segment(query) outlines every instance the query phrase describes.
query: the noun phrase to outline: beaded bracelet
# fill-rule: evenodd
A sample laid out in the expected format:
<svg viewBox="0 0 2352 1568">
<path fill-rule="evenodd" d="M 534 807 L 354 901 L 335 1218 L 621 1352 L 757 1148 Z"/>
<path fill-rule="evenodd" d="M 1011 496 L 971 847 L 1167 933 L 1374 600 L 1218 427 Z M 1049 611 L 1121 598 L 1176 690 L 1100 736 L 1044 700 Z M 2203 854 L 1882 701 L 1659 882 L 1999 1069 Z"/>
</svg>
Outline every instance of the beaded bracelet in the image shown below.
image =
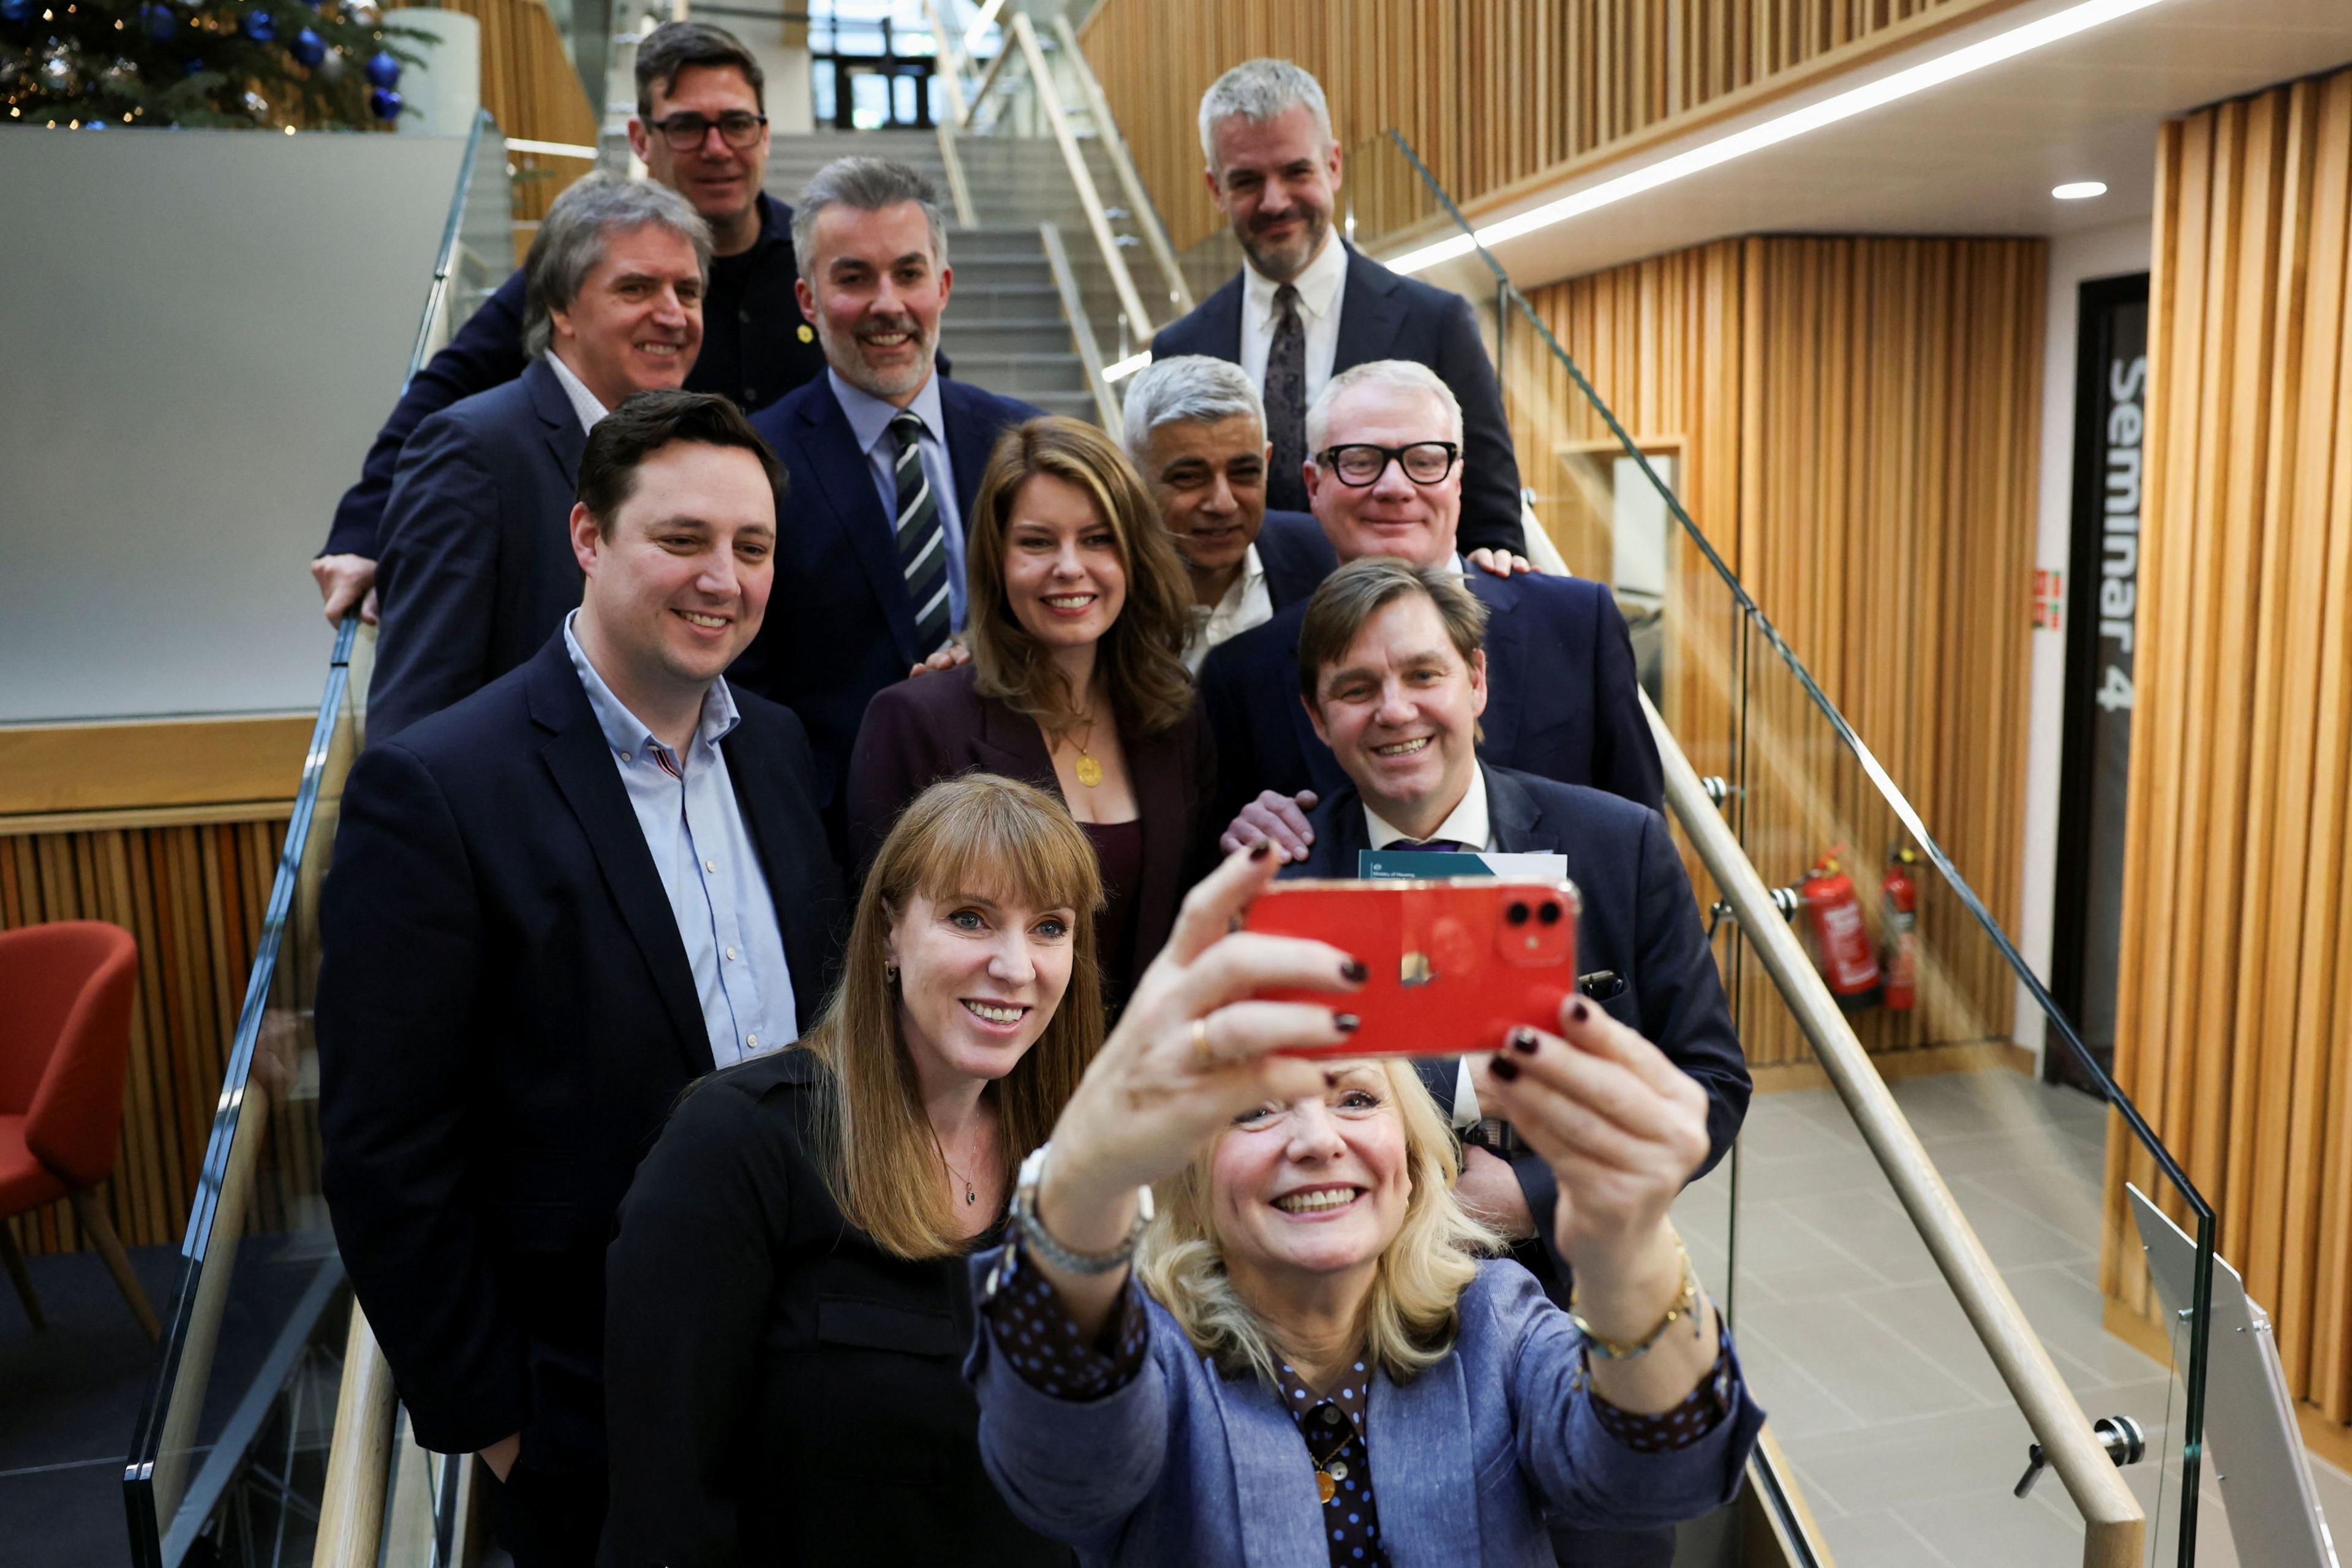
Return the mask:
<svg viewBox="0 0 2352 1568">
<path fill-rule="evenodd" d="M 1700 1291 L 1695 1268 L 1678 1234 L 1675 1240 L 1681 1265 L 1681 1286 L 1677 1295 L 1659 1322 L 1640 1341 L 1628 1344 L 1612 1342 L 1600 1336 L 1576 1310 L 1580 1292 L 1571 1288 L 1569 1317 L 1586 1341 L 1589 1351 L 1604 1360 L 1619 1362 L 1636 1360 L 1648 1352 L 1674 1323 L 1697 1311 Z"/>
</svg>

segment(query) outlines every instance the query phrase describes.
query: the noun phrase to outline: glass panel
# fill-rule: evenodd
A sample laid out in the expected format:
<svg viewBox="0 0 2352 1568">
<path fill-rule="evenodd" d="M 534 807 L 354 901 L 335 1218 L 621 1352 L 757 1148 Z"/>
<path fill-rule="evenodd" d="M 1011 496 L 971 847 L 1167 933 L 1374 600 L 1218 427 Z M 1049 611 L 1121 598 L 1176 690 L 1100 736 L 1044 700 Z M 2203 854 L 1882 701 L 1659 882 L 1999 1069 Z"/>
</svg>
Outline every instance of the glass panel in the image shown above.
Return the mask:
<svg viewBox="0 0 2352 1568">
<path fill-rule="evenodd" d="M 340 628 L 210 1132 L 159 1364 L 129 1451 L 124 1480 L 134 1561 L 147 1568 L 174 1568 L 192 1554 L 272 1562 L 307 1560 L 336 1399 L 348 1296 L 319 1183 L 318 1072 L 311 1010 L 319 957 L 316 911 L 333 839 L 342 782 L 361 742 L 373 634 L 352 616 Z M 486 116 L 478 125 L 457 180 L 412 357 L 412 375 L 511 267 L 511 209 L 502 142 Z"/>
<path fill-rule="evenodd" d="M 2110 1079 L 2099 1072 L 1975 892 L 1970 879 L 1999 887 L 2014 846 L 1993 820 L 1931 823 L 1904 792 L 1874 756 L 1717 555 L 1679 499 L 1696 460 L 1678 432 L 1618 417 L 1455 214 L 1410 148 L 1393 135 L 1348 150 L 1341 219 L 1354 243 L 1473 301 L 1494 351 L 1533 521 L 1571 572 L 1612 584 L 1633 634 L 1641 681 L 1697 773 L 1725 781 L 1725 811 L 1750 862 L 1783 901 L 1825 977 L 1849 957 L 1847 1019 L 2053 1363 L 2091 1419 L 2126 1417 L 2145 1435 L 2146 1457 L 2123 1472 L 2146 1513 L 2148 1563 L 2191 1563 L 2199 1534 L 2220 1543 L 2219 1500 L 2199 1462 L 2205 1312 L 2167 1322 L 2122 1192 L 2132 1180 L 2198 1240 L 2199 1279 L 2210 1280 L 2211 1214 Z M 1986 1560 L 2031 1564 L 2080 1562 L 2084 1526 L 2063 1487 L 2045 1473 L 2022 1500 L 2011 1493 L 2027 1465 L 2026 1423 L 1901 1201 L 1744 931 L 1720 934 L 1716 947 L 1759 1089 L 1734 1158 L 1694 1185 L 1676 1209 L 1703 1272 L 1731 1310 L 1751 1377 L 1833 1552 L 1858 1561 L 1933 1561 L 1924 1544 L 1964 1541 Z M 2042 1082 L 2032 1054 L 2012 1042 L 2035 1019 L 2050 1046 L 2081 1059 L 2097 1097 Z M 1890 744 L 1927 715 L 1915 703 L 1869 713 Z M 1956 766 L 1967 766 L 1969 715 L 1939 714 Z"/>
</svg>

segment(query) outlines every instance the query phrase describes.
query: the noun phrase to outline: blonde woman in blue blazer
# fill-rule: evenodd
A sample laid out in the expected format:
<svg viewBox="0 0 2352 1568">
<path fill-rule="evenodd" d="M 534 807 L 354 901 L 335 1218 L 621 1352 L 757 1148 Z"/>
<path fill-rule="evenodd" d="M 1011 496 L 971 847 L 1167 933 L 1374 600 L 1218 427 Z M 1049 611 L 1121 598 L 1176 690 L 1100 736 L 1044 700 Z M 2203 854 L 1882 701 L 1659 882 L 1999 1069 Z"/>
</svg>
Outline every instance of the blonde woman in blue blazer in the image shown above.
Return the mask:
<svg viewBox="0 0 2352 1568">
<path fill-rule="evenodd" d="M 1097 1564 L 1549 1564 L 1546 1517 L 1593 1529 L 1652 1527 L 1702 1514 L 1734 1496 L 1762 1416 L 1667 1217 L 1670 1203 L 1706 1154 L 1706 1095 L 1646 1040 L 1577 998 L 1564 1007 L 1559 1035 L 1523 1029 L 1491 1061 L 1499 1110 L 1552 1164 L 1559 1185 L 1555 1239 L 1579 1283 L 1575 1314 L 1558 1310 L 1456 1198 L 1451 1134 L 1407 1061 L 1277 1055 L 1346 1041 L 1362 963 L 1323 943 L 1232 931 L 1277 863 L 1237 855 L 1191 894 L 1171 938 L 1041 1151 L 1022 1168 L 1007 1244 L 974 1259 L 979 1328 L 966 1371 L 979 1393 L 982 1459 L 1016 1516 Z M 1328 1006 L 1249 1000 L 1277 985 L 1332 991 Z"/>
</svg>

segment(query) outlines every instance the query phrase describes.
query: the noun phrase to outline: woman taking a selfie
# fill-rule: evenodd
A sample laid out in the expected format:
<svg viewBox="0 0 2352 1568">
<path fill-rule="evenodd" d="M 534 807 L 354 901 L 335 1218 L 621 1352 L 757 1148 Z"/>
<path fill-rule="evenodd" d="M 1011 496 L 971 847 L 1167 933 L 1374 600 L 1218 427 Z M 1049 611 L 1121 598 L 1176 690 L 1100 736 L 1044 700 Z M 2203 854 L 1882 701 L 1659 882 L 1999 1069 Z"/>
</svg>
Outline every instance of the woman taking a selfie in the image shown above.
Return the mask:
<svg viewBox="0 0 2352 1568">
<path fill-rule="evenodd" d="M 1097 851 L 1107 894 L 1097 930 L 1107 991 L 1115 1007 L 1166 937 L 1207 835 L 1195 805 L 1210 774 L 1206 733 L 1181 655 L 1189 624 L 1190 585 L 1142 480 L 1100 430 L 1073 419 L 1045 416 L 1006 431 L 983 474 L 968 522 L 970 664 L 884 689 L 869 704 L 849 768 L 846 800 L 852 856 L 863 862 L 905 804 L 937 780 L 976 769 L 1024 780 L 1062 798 Z"/>
<path fill-rule="evenodd" d="M 1551 1305 L 1517 1264 L 1472 1257 L 1482 1233 L 1454 1199 L 1451 1139 L 1408 1061 L 1270 1055 L 1345 1042 L 1362 963 L 1321 942 L 1226 931 L 1274 870 L 1272 858 L 1228 862 L 1188 899 L 1171 941 L 1040 1152 L 1023 1166 L 1006 1247 L 973 1260 L 982 1307 L 973 1361 L 986 1464 L 1017 1515 L 1094 1563 L 1172 1565 L 1208 1562 L 1537 1565 L 1553 1561 L 1543 1512 L 1591 1528 L 1654 1526 L 1697 1515 L 1734 1496 L 1761 1418 L 1667 1218 L 1669 1205 L 1707 1149 L 1705 1095 L 1640 1036 L 1572 998 L 1557 1036 L 1523 1029 L 1489 1062 L 1500 1110 L 1554 1165 L 1560 1191 L 1555 1237 L 1578 1281 L 1578 1321 Z M 1332 990 L 1330 1006 L 1248 1000 L 1271 986 Z M 1155 1183 L 1160 1213 L 1146 1225 L 1138 1190 Z"/>
<path fill-rule="evenodd" d="M 1016 1521 L 981 1469 L 973 1395 L 957 1370 L 972 1331 L 967 1253 L 998 1226 L 1019 1158 L 1044 1138 L 1102 1037 L 1090 916 L 1101 895 L 1092 849 L 1058 803 L 1016 781 L 983 776 L 942 783 L 913 803 L 882 847 L 856 908 L 838 991 L 799 1046 L 707 1078 L 685 1097 L 637 1173 L 607 1258 L 606 1381 L 613 1490 L 601 1561 L 609 1565 L 922 1563 L 1066 1564 L 1071 1553 Z"/>
</svg>

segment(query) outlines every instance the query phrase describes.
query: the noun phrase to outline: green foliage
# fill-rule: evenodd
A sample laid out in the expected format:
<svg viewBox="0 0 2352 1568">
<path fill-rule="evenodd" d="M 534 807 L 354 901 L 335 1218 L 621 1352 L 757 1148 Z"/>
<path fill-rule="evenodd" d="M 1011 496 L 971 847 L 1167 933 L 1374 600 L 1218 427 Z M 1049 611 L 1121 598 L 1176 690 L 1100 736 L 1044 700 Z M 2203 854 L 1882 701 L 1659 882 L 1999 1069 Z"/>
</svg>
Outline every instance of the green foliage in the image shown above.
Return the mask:
<svg viewBox="0 0 2352 1568">
<path fill-rule="evenodd" d="M 0 121 L 65 128 L 165 126 L 363 130 L 383 124 L 373 107 L 366 63 L 380 51 L 408 66 L 422 61 L 413 48 L 431 37 L 418 29 L 388 26 L 370 0 L 236 0 L 192 5 L 167 0 L 0 0 Z M 298 37 L 308 28 L 324 52 L 317 66 L 304 66 L 297 57 Z"/>
</svg>

